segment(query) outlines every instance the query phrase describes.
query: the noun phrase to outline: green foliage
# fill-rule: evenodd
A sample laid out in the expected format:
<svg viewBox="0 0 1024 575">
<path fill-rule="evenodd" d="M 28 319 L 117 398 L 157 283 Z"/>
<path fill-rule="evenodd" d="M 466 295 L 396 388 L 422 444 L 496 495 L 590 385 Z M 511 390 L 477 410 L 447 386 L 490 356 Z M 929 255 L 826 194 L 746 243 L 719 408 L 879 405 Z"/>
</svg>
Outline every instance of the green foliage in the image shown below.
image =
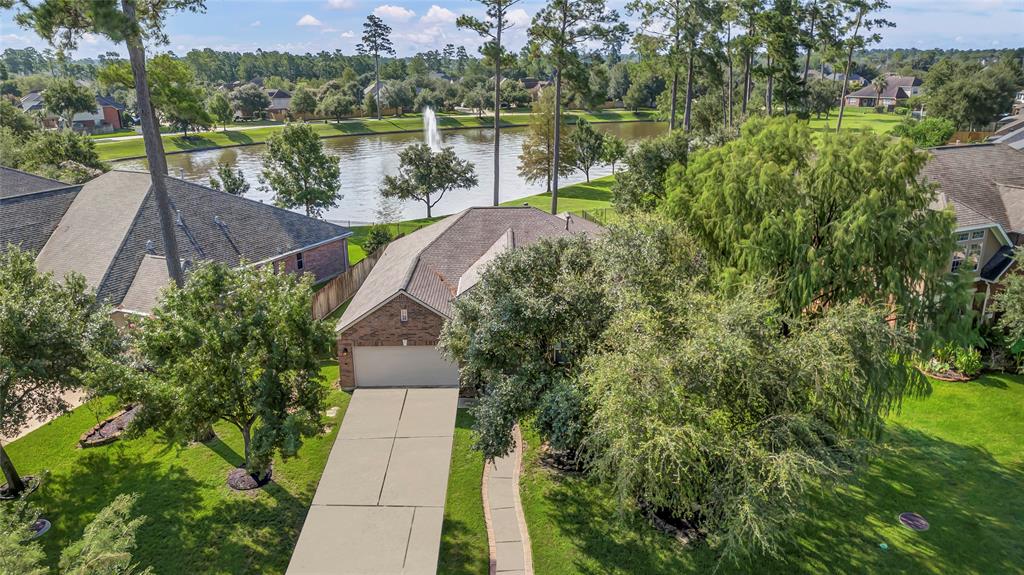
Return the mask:
<svg viewBox="0 0 1024 575">
<path fill-rule="evenodd" d="M 0 128 L 0 152 L 4 165 L 70 183 L 82 183 L 95 177 L 109 169 L 108 165 L 99 160 L 94 141 L 86 136 L 67 131 L 38 130 L 29 134 L 27 139 L 17 136 L 7 128 Z"/>
<path fill-rule="evenodd" d="M 38 541 L 29 541 L 34 532 L 29 527 L 41 517 L 40 512 L 27 497 L 0 503 L 0 573 L 26 575 L 48 575 L 49 571 L 43 565 L 45 555 Z"/>
<path fill-rule="evenodd" d="M 616 164 L 624 158 L 628 151 L 628 147 L 625 141 L 621 138 L 613 134 L 605 134 L 603 139 L 602 160 L 612 166 L 613 175 L 615 172 Z"/>
<path fill-rule="evenodd" d="M 243 196 L 249 191 L 250 187 L 249 183 L 247 182 L 241 169 L 233 169 L 230 164 L 224 163 L 219 163 L 216 169 L 216 175 L 210 177 L 210 187 L 217 190 L 221 190 L 233 195 L 239 196 Z"/>
<path fill-rule="evenodd" d="M 996 326 L 1005 334 L 1009 351 L 1018 359 L 1018 371 L 1024 374 L 1024 275 L 1018 274 L 1012 274 L 1004 279 L 1004 289 L 993 297 L 992 309 L 999 314 Z M 1021 256 L 1018 252 L 1018 261 Z"/>
<path fill-rule="evenodd" d="M 307 216 L 318 217 L 324 210 L 333 206 L 342 197 L 340 191 L 340 167 L 337 159 L 327 154 L 317 133 L 307 124 L 291 124 L 269 137 L 266 143 L 266 150 L 263 156 L 264 165 L 260 179 L 265 189 L 273 191 L 275 204 L 287 208 L 304 207 Z"/>
<path fill-rule="evenodd" d="M 287 457 L 295 454 L 306 437 L 320 432 L 325 391 L 319 369 L 319 356 L 330 343 L 330 328 L 310 316 L 312 276 L 276 272 L 271 266 L 231 268 L 223 264 L 203 262 L 193 269 L 182 289 L 172 285 L 152 313 L 131 336 L 131 354 L 117 362 L 105 361 L 92 378 L 94 386 L 127 402 L 138 402 L 144 406 L 133 424 L 136 432 L 154 427 L 171 439 L 185 444 L 221 419 L 235 426 L 242 433 L 246 469 L 255 474 L 265 473 L 275 452 Z"/>
<path fill-rule="evenodd" d="M 556 118 L 554 90 L 546 89 L 541 92 L 539 100 L 534 104 L 527 135 L 519 158 L 518 172 L 529 184 L 543 180 L 546 184 L 546 190 L 550 193 L 553 174 L 553 159 L 556 142 L 554 135 Z M 562 176 L 572 174 L 574 159 L 574 148 L 563 145 L 560 150 L 558 172 Z M 566 140 L 567 126 L 565 118 L 562 114 L 557 121 L 561 123 L 559 139 Z"/>
<path fill-rule="evenodd" d="M 363 249 L 368 255 L 392 242 L 393 236 L 388 226 L 384 224 L 382 225 L 374 225 L 369 231 L 366 238 L 362 244 Z"/>
<path fill-rule="evenodd" d="M 813 134 L 806 124 L 792 117 L 772 120 L 747 120 L 741 137 L 720 147 L 694 153 L 685 169 L 676 167 L 670 179 L 669 212 L 686 224 L 716 264 L 725 281 L 778 278 L 777 297 L 782 309 L 792 316 L 818 312 L 839 303 L 860 300 L 890 303 L 894 319 L 902 325 L 917 324 L 923 336 L 931 329 L 963 328 L 969 321 L 949 323 L 949 318 L 961 315 L 968 292 L 963 281 L 950 281 L 949 255 L 953 250 L 953 214 L 929 209 L 936 192 L 917 178 L 927 158 L 908 142 L 866 132 Z"/>
<path fill-rule="evenodd" d="M 298 88 L 292 92 L 291 111 L 296 114 L 303 115 L 313 114 L 316 110 L 317 106 L 316 96 L 313 91 L 303 86 Z"/>
<path fill-rule="evenodd" d="M 65 575 L 147 575 L 152 573 L 151 568 L 141 569 L 133 562 L 132 553 L 136 546 L 135 537 L 139 527 L 147 520 L 145 516 L 132 517 L 132 511 L 139 496 L 122 494 L 100 512 L 86 528 L 83 537 L 62 552 L 60 562 L 60 570 Z"/>
<path fill-rule="evenodd" d="M 355 105 L 355 101 L 348 94 L 339 91 L 327 94 L 319 103 L 316 107 L 316 111 L 319 115 L 333 118 L 338 121 L 351 113 Z"/>
<path fill-rule="evenodd" d="M 929 116 L 948 119 L 959 129 L 970 128 L 980 128 L 992 121 L 1000 114 L 1009 111 L 1014 95 L 1024 84 L 1024 76 L 1017 58 L 1003 57 L 993 64 L 984 66 L 976 61 L 964 61 L 949 59 L 942 60 L 929 70 L 924 84 Z"/>
<path fill-rule="evenodd" d="M 398 175 L 386 175 L 382 184 L 381 195 L 386 198 L 393 198 L 401 200 L 413 200 L 424 203 L 427 209 L 427 218 L 431 217 L 431 210 L 443 197 L 447 191 L 472 187 L 478 183 L 473 164 L 458 157 L 451 146 L 434 153 L 426 144 L 412 144 L 399 153 L 400 165 Z"/>
<path fill-rule="evenodd" d="M 97 104 L 95 98 L 91 92 L 71 79 L 58 79 L 53 81 L 43 93 L 44 106 L 47 111 L 61 118 L 63 127 L 69 130 L 72 126 L 72 120 L 74 115 L 81 112 L 91 112 L 97 109 Z"/>
<path fill-rule="evenodd" d="M 249 118 L 257 116 L 265 110 L 271 103 L 270 98 L 263 89 L 253 83 L 248 83 L 236 88 L 230 93 L 229 98 L 233 109 L 243 117 Z"/>
<path fill-rule="evenodd" d="M 579 117 L 568 139 L 568 144 L 573 148 L 572 159 L 574 166 L 585 174 L 586 182 L 590 181 L 589 173 L 592 168 L 603 160 L 604 151 L 604 136 L 583 119 Z"/>
<path fill-rule="evenodd" d="M 188 128 L 193 126 L 204 127 L 211 125 L 213 120 L 204 103 L 205 94 L 196 81 L 194 73 L 187 63 L 168 54 L 161 54 L 149 59 L 147 63 L 147 82 L 150 88 L 153 106 L 165 121 L 187 132 Z M 98 77 L 102 83 L 130 90 L 134 88 L 134 79 L 130 65 L 127 61 L 116 61 L 98 70 Z M 220 114 L 223 110 L 217 109 L 217 119 L 223 123 L 231 118 L 224 119 Z"/>
<path fill-rule="evenodd" d="M 0 98 L 0 129 L 6 129 L 13 133 L 17 138 L 22 139 L 26 138 L 35 132 L 38 128 L 35 122 L 19 108 L 14 105 L 11 101 L 5 98 Z"/>
<path fill-rule="evenodd" d="M 230 102 L 223 92 L 217 91 L 207 102 L 207 111 L 212 118 L 224 125 L 233 120 L 233 115 Z"/>
<path fill-rule="evenodd" d="M 582 236 L 540 242 L 521 249 L 505 251 L 487 268 L 478 285 L 453 302 L 453 317 L 444 325 L 439 345 L 446 358 L 460 361 L 462 385 L 482 392 L 479 404 L 474 408 L 475 428 L 479 434 L 477 445 L 488 459 L 503 455 L 512 448 L 512 429 L 516 422 L 536 412 L 542 404 L 554 407 L 566 402 L 563 383 L 574 378 L 580 367 L 580 363 L 603 330 L 609 311 L 604 300 L 602 279 L 596 267 L 597 258 L 591 242 Z M 570 424 L 571 412 L 556 414 L 549 409 L 550 430 Z M 564 427 L 566 435 L 560 437 L 563 447 L 570 447 L 578 435 Z"/>
<path fill-rule="evenodd" d="M 39 274 L 33 255 L 9 244 L 0 253 L 0 339 L 3 343 L 0 347 L 0 436 L 13 436 L 31 419 L 57 415 L 70 408 L 63 396 L 67 391 L 82 388 L 82 375 L 88 368 L 90 354 L 111 354 L 117 350 L 116 332 L 106 309 L 99 303 L 82 275 L 72 272 L 58 282 L 51 274 Z M 25 487 L 0 444 L 0 464 L 11 493 L 18 493 Z"/>
<path fill-rule="evenodd" d="M 929 372 L 940 375 L 953 370 L 970 377 L 978 375 L 983 368 L 980 351 L 971 346 L 962 346 L 954 341 L 950 341 L 935 348 L 931 357 L 925 366 Z"/>
<path fill-rule="evenodd" d="M 678 163 L 685 165 L 688 156 L 689 138 L 682 130 L 675 130 L 665 135 L 641 141 L 626 154 L 624 163 L 627 168 L 618 175 L 613 189 L 614 203 L 619 209 L 627 211 L 640 210 L 650 210 L 660 205 L 666 197 L 665 179 L 670 167 Z"/>
<path fill-rule="evenodd" d="M 972 347 L 959 348 L 955 358 L 954 365 L 957 370 L 965 375 L 970 376 L 978 375 L 981 371 L 983 366 L 982 364 L 980 351 Z"/>
<path fill-rule="evenodd" d="M 929 117 L 922 120 L 915 120 L 908 118 L 894 128 L 891 133 L 897 136 L 909 138 L 917 146 L 923 148 L 945 145 L 955 132 L 956 128 L 952 121 L 937 117 Z"/>
</svg>

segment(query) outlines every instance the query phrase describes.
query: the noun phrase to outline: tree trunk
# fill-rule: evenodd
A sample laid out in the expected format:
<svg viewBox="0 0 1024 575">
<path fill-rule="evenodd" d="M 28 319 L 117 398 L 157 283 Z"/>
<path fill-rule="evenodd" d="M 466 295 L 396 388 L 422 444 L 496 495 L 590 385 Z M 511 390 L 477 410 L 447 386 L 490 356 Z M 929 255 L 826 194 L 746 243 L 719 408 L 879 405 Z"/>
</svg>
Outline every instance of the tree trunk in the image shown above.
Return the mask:
<svg viewBox="0 0 1024 575">
<path fill-rule="evenodd" d="M 15 495 L 21 493 L 25 488 L 24 482 L 18 473 L 3 447 L 2 443 L 0 443 L 0 468 L 6 480 L 7 486 L 7 495 Z"/>
<path fill-rule="evenodd" d="M 494 105 L 495 109 L 494 116 L 494 146 L 493 169 L 493 206 L 499 206 L 499 175 L 500 121 L 500 108 L 501 102 L 500 95 L 501 73 L 501 35 L 503 24 L 503 12 L 499 10 L 497 16 L 496 36 L 495 79 Z"/>
<path fill-rule="evenodd" d="M 816 22 L 817 6 L 816 0 L 812 5 L 812 10 L 810 23 L 809 36 L 805 58 L 805 59 L 802 79 L 805 87 L 807 81 L 811 56 L 814 33 L 814 27 Z"/>
<path fill-rule="evenodd" d="M 669 129 L 670 132 L 675 129 L 675 120 L 677 104 L 678 73 L 677 68 L 673 65 L 673 72 L 672 76 L 670 108 Z"/>
<path fill-rule="evenodd" d="M 690 47 L 690 52 L 688 56 L 687 70 L 686 89 L 684 115 L 684 131 L 688 133 L 691 128 L 691 117 L 693 93 L 693 75 L 694 53 L 695 47 L 692 43 Z"/>
<path fill-rule="evenodd" d="M 251 471 L 250 467 L 251 457 L 251 425 L 249 424 L 239 426 L 243 439 L 244 465 L 246 469 Z"/>
<path fill-rule="evenodd" d="M 837 120 L 837 133 L 841 128 L 845 107 L 845 101 L 848 89 L 848 80 L 852 63 L 852 57 L 855 45 L 854 41 L 857 36 L 864 12 L 862 9 L 858 14 L 853 36 L 851 37 L 850 42 L 844 76 L 843 85 L 840 102 L 839 114 Z"/>
<path fill-rule="evenodd" d="M 747 112 L 750 92 L 750 80 L 752 61 L 752 54 L 748 54 L 744 63 L 743 88 L 743 95 L 741 107 L 741 113 L 745 116 Z"/>
<path fill-rule="evenodd" d="M 770 118 L 773 114 L 773 99 L 774 77 L 772 70 L 773 63 L 772 58 L 768 57 L 767 62 L 768 76 L 765 89 L 765 97 L 766 113 Z"/>
<path fill-rule="evenodd" d="M 126 42 L 135 85 L 138 109 L 140 114 L 146 155 L 149 163 L 153 194 L 156 201 L 167 268 L 170 277 L 180 288 L 183 284 L 183 277 L 173 219 L 165 181 L 167 173 L 166 161 L 159 126 L 151 100 L 146 71 L 144 48 L 138 33 L 127 36 Z M 133 29 L 137 28 L 135 6 L 134 0 L 122 0 L 122 8 Z"/>
<path fill-rule="evenodd" d="M 432 204 L 431 206 L 430 198 L 429 194 L 426 194 L 426 201 L 425 201 L 427 209 L 427 218 L 433 217 L 431 215 Z"/>
<path fill-rule="evenodd" d="M 375 55 L 375 86 L 374 84 L 376 106 L 377 110 L 376 111 L 377 120 L 381 120 L 380 88 L 379 63 L 379 53 Z"/>
<path fill-rule="evenodd" d="M 560 125 L 561 103 L 561 67 L 555 69 L 555 100 L 554 123 L 554 147 L 552 165 L 551 208 L 551 214 L 557 214 L 558 186 L 560 151 Z"/>
<path fill-rule="evenodd" d="M 733 126 L 734 91 L 733 64 L 731 53 L 731 22 L 729 22 L 727 29 L 727 39 L 726 48 L 728 64 L 728 111 L 727 124 L 729 128 Z"/>
</svg>

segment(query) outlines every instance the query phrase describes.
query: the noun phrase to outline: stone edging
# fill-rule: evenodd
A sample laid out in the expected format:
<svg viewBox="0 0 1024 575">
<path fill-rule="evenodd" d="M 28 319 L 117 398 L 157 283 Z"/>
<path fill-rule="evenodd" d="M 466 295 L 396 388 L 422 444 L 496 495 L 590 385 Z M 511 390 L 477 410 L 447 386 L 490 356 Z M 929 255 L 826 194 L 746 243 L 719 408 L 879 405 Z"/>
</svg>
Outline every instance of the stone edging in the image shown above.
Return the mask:
<svg viewBox="0 0 1024 575">
<path fill-rule="evenodd" d="M 481 486 L 482 500 L 489 550 L 489 575 L 496 575 L 497 556 L 496 547 L 496 538 L 493 529 L 492 519 L 489 502 L 489 492 L 488 487 L 490 475 L 490 466 L 485 459 Z"/>
</svg>

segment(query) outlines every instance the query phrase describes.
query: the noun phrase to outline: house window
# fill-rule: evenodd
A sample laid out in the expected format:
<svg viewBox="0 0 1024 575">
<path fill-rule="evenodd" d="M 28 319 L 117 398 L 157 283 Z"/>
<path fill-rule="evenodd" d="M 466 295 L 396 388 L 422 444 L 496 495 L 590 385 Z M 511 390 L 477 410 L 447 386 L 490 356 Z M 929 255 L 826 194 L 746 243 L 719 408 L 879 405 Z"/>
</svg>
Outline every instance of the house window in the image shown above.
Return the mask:
<svg viewBox="0 0 1024 575">
<path fill-rule="evenodd" d="M 956 239 L 957 242 L 961 242 L 966 241 L 969 239 L 969 233 L 965 232 L 962 232 L 957 234 Z"/>
<path fill-rule="evenodd" d="M 408 313 L 407 309 L 404 308 L 400 310 L 400 321 L 404 323 L 408 321 Z"/>
<path fill-rule="evenodd" d="M 971 232 L 970 237 L 971 240 L 974 240 L 983 239 L 985 235 L 985 231 L 983 230 L 978 230 L 980 231 L 975 231 Z"/>
<path fill-rule="evenodd" d="M 298 270 L 302 270 L 304 266 L 303 256 L 302 252 L 300 252 L 296 254 L 296 267 Z"/>
</svg>

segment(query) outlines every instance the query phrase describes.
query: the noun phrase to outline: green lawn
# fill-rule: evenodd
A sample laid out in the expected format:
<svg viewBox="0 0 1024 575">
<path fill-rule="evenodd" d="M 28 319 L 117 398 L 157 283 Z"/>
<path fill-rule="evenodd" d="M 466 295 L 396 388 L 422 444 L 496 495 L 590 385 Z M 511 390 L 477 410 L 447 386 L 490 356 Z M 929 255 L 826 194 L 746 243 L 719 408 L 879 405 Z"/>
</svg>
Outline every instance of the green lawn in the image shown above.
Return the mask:
<svg viewBox="0 0 1024 575">
<path fill-rule="evenodd" d="M 330 433 L 306 441 L 295 459 L 274 461 L 274 481 L 257 492 L 237 493 L 225 486 L 226 473 L 242 463 L 241 435 L 227 423 L 216 425 L 217 439 L 183 448 L 169 446 L 154 434 L 85 450 L 77 449 L 78 436 L 117 409 L 111 398 L 96 399 L 7 446 L 10 455 L 22 474 L 33 474 L 47 468 L 51 481 L 33 498 L 55 525 L 42 539 L 50 566 L 55 568 L 61 549 L 80 537 L 86 524 L 120 493 L 136 492 L 140 497 L 135 511 L 149 518 L 139 531 L 136 558 L 142 565 L 152 565 L 156 574 L 191 574 L 284 573 L 350 397 L 332 387 L 327 403 L 340 409 L 329 423 Z M 322 372 L 329 386 L 338 378 L 337 363 L 325 362 Z"/>
<path fill-rule="evenodd" d="M 203 132 L 189 137 L 164 135 L 163 139 L 165 152 L 176 152 L 262 143 L 284 125 L 276 124 L 251 130 L 233 131 Z M 419 131 L 423 129 L 422 116 L 417 114 L 395 118 L 346 120 L 341 122 L 309 123 L 321 137 Z M 141 138 L 117 141 L 96 141 L 96 148 L 101 160 L 107 161 L 144 156 L 144 144 Z M 608 110 L 594 113 L 570 112 L 568 121 L 573 123 L 578 116 L 593 122 L 640 121 L 653 119 L 653 113 L 645 111 Z M 485 128 L 494 125 L 491 117 L 478 117 L 474 115 L 438 115 L 438 124 L 441 129 L 453 129 L 481 127 Z M 502 116 L 502 123 L 506 126 L 524 125 L 529 121 L 530 113 L 510 113 Z"/>
<path fill-rule="evenodd" d="M 843 116 L 843 130 L 862 129 L 866 128 L 882 134 L 890 132 L 895 126 L 903 121 L 904 117 L 891 113 L 876 113 L 873 108 L 863 107 L 846 107 Z M 828 120 L 823 117 L 819 120 L 813 116 L 810 120 L 810 127 L 819 130 L 835 130 L 838 113 L 838 107 L 832 111 Z"/>
<path fill-rule="evenodd" d="M 442 575 L 471 575 L 486 574 L 489 567 L 489 551 L 483 509 L 481 487 L 483 468 L 483 459 L 481 453 L 472 449 L 473 440 L 471 428 L 474 419 L 466 409 L 459 409 L 457 415 L 446 501 L 442 538 L 439 559 L 438 573 Z"/>
<path fill-rule="evenodd" d="M 935 383 L 930 397 L 906 400 L 902 414 L 892 417 L 883 451 L 862 475 L 845 487 L 815 494 L 807 507 L 806 518 L 792 541 L 785 546 L 783 559 L 759 558 L 755 561 L 757 573 L 1018 573 L 1024 560 L 1024 439 L 1024 376 L 989 375 L 970 383 Z M 715 553 L 702 544 L 684 549 L 633 515 L 618 513 L 610 490 L 580 477 L 552 473 L 538 464 L 537 434 L 527 431 L 526 470 L 522 479 L 521 495 L 533 545 L 534 567 L 538 575 L 609 573 L 670 574 L 708 572 L 716 566 Z M 905 511 L 919 512 L 931 522 L 931 530 L 918 534 L 898 525 L 897 515 Z M 721 565 L 721 573 L 752 573 L 753 565 Z"/>
</svg>

